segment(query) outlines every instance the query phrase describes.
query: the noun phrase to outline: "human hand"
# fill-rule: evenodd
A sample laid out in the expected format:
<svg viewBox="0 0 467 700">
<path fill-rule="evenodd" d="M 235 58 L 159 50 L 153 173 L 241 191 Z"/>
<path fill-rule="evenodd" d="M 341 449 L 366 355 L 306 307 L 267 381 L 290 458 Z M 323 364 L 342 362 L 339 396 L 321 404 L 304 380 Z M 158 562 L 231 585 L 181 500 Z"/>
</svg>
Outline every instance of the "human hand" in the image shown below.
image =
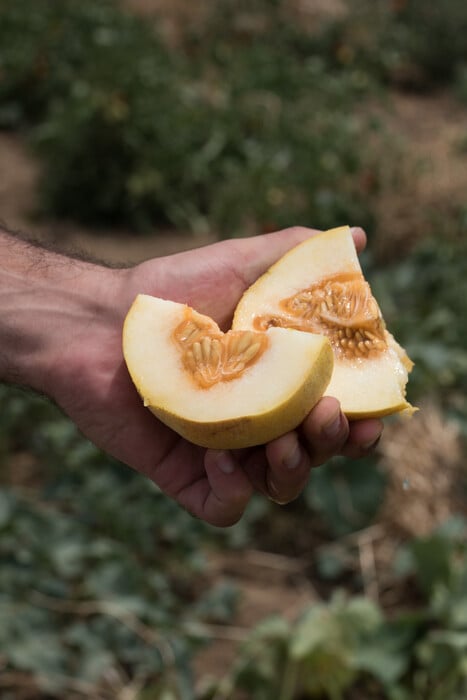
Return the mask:
<svg viewBox="0 0 467 700">
<path fill-rule="evenodd" d="M 51 396 L 71 418 L 88 438 L 105 451 L 152 479 L 162 490 L 194 515 L 218 526 L 229 526 L 240 518 L 254 491 L 259 491 L 278 503 L 286 503 L 297 497 L 305 485 L 311 469 L 338 454 L 356 457 L 364 455 L 378 439 L 382 429 L 381 421 L 373 419 L 349 423 L 340 411 L 338 402 L 332 396 L 321 399 L 299 428 L 265 445 L 245 450 L 227 451 L 207 450 L 189 443 L 160 422 L 142 405 L 124 364 L 121 347 L 121 334 L 124 317 L 137 293 L 146 293 L 185 303 L 214 319 L 224 330 L 228 328 L 236 305 L 243 292 L 274 262 L 290 248 L 316 232 L 306 228 L 294 228 L 254 238 L 229 240 L 180 254 L 153 259 L 129 269 L 110 270 L 98 266 L 74 264 L 72 280 L 76 293 L 65 293 L 47 319 L 49 339 L 42 364 L 42 378 L 37 387 Z M 365 246 L 365 235 L 361 229 L 354 229 L 354 238 L 359 251 Z"/>
</svg>

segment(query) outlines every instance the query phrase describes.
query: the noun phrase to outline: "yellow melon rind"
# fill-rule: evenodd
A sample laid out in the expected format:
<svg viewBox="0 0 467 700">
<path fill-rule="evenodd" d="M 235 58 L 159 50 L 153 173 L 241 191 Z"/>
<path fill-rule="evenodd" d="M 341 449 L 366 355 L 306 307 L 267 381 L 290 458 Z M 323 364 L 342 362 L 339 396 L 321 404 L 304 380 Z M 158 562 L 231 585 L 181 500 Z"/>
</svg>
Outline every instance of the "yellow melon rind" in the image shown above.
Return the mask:
<svg viewBox="0 0 467 700">
<path fill-rule="evenodd" d="M 284 403 L 261 415 L 246 415 L 231 419 L 215 421 L 205 423 L 191 420 L 146 402 L 146 406 L 165 424 L 187 440 L 202 447 L 217 449 L 237 449 L 251 447 L 267 443 L 296 428 L 304 419 L 324 393 L 332 372 L 333 355 L 330 344 L 324 343 L 320 354 L 315 358 L 313 372 L 295 394 L 291 395 Z"/>
</svg>

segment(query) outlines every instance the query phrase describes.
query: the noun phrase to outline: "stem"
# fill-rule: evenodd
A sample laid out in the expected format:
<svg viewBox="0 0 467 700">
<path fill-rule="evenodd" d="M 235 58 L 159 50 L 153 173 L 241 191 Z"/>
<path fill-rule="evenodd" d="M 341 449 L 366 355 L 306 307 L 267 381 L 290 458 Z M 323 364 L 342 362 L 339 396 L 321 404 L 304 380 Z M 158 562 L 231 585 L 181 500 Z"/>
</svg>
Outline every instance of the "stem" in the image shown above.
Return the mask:
<svg viewBox="0 0 467 700">
<path fill-rule="evenodd" d="M 285 666 L 281 690 L 278 700 L 293 700 L 293 699 L 297 690 L 298 662 L 292 661 L 289 657 Z"/>
</svg>

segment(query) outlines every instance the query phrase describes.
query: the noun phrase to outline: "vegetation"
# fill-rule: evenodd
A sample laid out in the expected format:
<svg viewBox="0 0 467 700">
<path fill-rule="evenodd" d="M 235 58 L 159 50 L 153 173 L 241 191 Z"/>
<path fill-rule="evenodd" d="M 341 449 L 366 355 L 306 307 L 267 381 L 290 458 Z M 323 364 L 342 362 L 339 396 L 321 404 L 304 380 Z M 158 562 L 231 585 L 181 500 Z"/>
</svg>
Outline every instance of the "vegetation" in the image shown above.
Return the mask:
<svg viewBox="0 0 467 700">
<path fill-rule="evenodd" d="M 2 411 L 0 427 L 3 481 L 0 493 L 0 656 L 5 675 L 0 674 L 1 697 L 15 697 L 31 684 L 23 674 L 31 674 L 47 697 L 113 697 L 130 683 L 143 681 L 154 697 L 190 698 L 192 681 L 186 655 L 210 633 L 203 630 L 202 621 L 220 622 L 231 614 L 236 596 L 229 586 L 206 586 L 204 554 L 198 546 L 216 542 L 228 544 L 231 536 L 198 523 L 137 474 L 111 461 L 81 437 L 75 427 L 46 401 L 3 386 L 1 390 Z"/>
<path fill-rule="evenodd" d="M 6 700 L 80 699 L 161 700 L 307 699 L 460 700 L 467 694 L 467 630 L 466 473 L 462 458 L 454 456 L 452 477 L 446 466 L 442 434 L 431 436 L 441 446 L 429 461 L 425 450 L 430 426 L 402 467 L 382 451 L 362 462 L 339 459 L 314 472 L 302 499 L 283 509 L 256 499 L 240 525 L 218 532 L 190 518 L 146 480 L 100 453 L 47 401 L 10 387 L 0 387 L 0 696 Z M 383 139 L 384 151 L 372 150 L 381 128 L 363 107 L 385 100 L 392 89 L 449 90 L 465 101 L 467 4 L 462 0 L 428 3 L 423 0 L 357 1 L 350 12 L 306 27 L 278 0 L 225 1 L 215 5 L 196 31 L 185 32 L 176 48 L 168 46 L 156 29 L 109 0 L 0 1 L 0 126 L 21 133 L 37 151 L 43 167 L 43 213 L 110 225 L 127 223 L 139 230 L 164 225 L 240 235 L 298 222 L 325 227 L 349 221 L 368 224 L 375 220 L 373 197 L 378 187 L 378 168 L 392 168 L 397 191 L 399 153 Z M 422 405 L 430 398 L 462 449 L 467 432 L 467 330 L 463 322 L 466 292 L 466 202 L 426 217 L 424 240 L 408 241 L 405 258 L 391 249 L 391 262 L 376 258 L 371 244 L 363 262 L 388 324 L 416 362 L 408 399 Z M 283 617 L 279 599 L 276 614 L 251 631 L 232 663 L 207 688 L 194 681 L 193 660 L 201 647 L 228 635 L 242 590 L 226 579 L 216 580 L 207 564 L 214 552 L 248 548 L 281 553 L 307 562 L 306 575 L 321 597 L 292 621 Z M 400 468 L 414 507 L 424 503 L 431 513 L 444 495 L 409 482 L 418 461 L 434 484 L 439 472 L 452 480 L 453 497 L 445 504 L 443 521 L 419 531 L 402 527 Z M 376 565 L 386 587 L 376 592 L 366 577 L 359 537 L 381 528 L 397 553 L 391 558 L 375 546 Z M 388 423 L 393 440 L 407 428 Z"/>
<path fill-rule="evenodd" d="M 234 37 L 211 32 L 208 47 L 192 38 L 192 50 L 175 55 L 145 24 L 107 2 L 56 3 L 40 0 L 31 7 L 27 0 L 12 4 L 4 1 L 0 37 L 0 65 L 5 78 L 0 82 L 1 120 L 5 125 L 26 127 L 45 163 L 43 202 L 48 212 L 89 222 L 129 224 L 139 229 L 163 223 L 196 230 L 212 228 L 234 234 L 245 230 L 275 228 L 294 220 L 313 220 L 316 226 L 329 227 L 337 214 L 342 220 L 368 221 L 369 213 L 356 177 L 363 161 L 362 125 L 358 119 L 349 119 L 349 109 L 364 88 L 358 75 L 328 77 L 325 63 L 312 47 L 305 58 L 291 35 L 277 21 L 275 41 L 265 31 L 237 52 L 231 44 Z"/>
<path fill-rule="evenodd" d="M 411 572 L 415 577 L 415 583 L 425 592 L 424 607 L 410 612 L 402 612 L 390 619 L 385 618 L 380 607 L 370 599 L 362 596 L 345 597 L 341 592 L 333 595 L 329 602 L 312 606 L 293 624 L 287 623 L 283 617 L 274 617 L 257 626 L 243 647 L 231 672 L 217 687 L 215 697 L 224 699 L 234 697 L 232 689 L 245 689 L 256 700 L 268 700 L 273 697 L 288 700 L 299 697 L 342 699 L 346 697 L 385 698 L 389 700 L 434 700 L 438 698 L 462 698 L 467 690 L 467 672 L 465 664 L 467 645 L 467 596 L 466 521 L 455 521 L 429 537 L 413 541 L 400 551 L 401 560 L 400 571 Z M 357 695 L 347 695 L 353 688 Z"/>
<path fill-rule="evenodd" d="M 307 33 L 284 15 L 282 3 L 260 0 L 247 4 L 227 2 L 215 6 L 200 35 L 188 35 L 178 52 L 172 51 L 149 25 L 107 0 L 53 3 L 49 0 L 0 2 L 0 126 L 26 129 L 41 158 L 44 168 L 42 204 L 46 212 L 95 224 L 126 224 L 142 230 L 162 224 L 197 230 L 213 229 L 230 235 L 250 230 L 262 231 L 302 220 L 326 228 L 337 219 L 371 223 L 364 174 L 369 166 L 366 145 L 371 124 L 356 108 L 364 95 L 388 81 L 421 86 L 455 79 L 467 59 L 462 29 L 467 26 L 467 11 L 462 1 L 427 5 L 420 0 L 395 3 L 358 1 L 349 19 L 325 23 L 319 32 Z"/>
</svg>

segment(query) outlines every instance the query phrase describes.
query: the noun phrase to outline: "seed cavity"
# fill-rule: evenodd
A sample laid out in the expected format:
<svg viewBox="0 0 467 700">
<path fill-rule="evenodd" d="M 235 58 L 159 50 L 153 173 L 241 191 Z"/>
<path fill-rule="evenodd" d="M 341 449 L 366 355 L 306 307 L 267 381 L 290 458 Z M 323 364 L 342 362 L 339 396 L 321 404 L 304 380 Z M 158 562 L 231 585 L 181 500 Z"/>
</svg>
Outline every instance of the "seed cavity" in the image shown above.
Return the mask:
<svg viewBox="0 0 467 700">
<path fill-rule="evenodd" d="M 372 358 L 385 351 L 387 347 L 385 327 L 380 310 L 368 284 L 360 272 L 339 274 L 322 280 L 307 289 L 300 291 L 295 295 L 280 302 L 278 314 L 271 316 L 257 316 L 254 321 L 254 328 L 263 331 L 272 326 L 289 327 L 304 331 L 328 335 L 336 355 L 341 359 Z"/>
<path fill-rule="evenodd" d="M 182 354 L 182 361 L 185 368 L 200 387 L 208 389 L 219 382 L 230 381 L 240 376 L 247 367 L 255 363 L 267 347 L 268 341 L 265 334 L 252 331 L 232 331 L 222 334 L 214 323 L 205 323 L 193 317 L 193 313 L 187 309 L 185 320 L 175 329 L 173 336 Z"/>
</svg>

